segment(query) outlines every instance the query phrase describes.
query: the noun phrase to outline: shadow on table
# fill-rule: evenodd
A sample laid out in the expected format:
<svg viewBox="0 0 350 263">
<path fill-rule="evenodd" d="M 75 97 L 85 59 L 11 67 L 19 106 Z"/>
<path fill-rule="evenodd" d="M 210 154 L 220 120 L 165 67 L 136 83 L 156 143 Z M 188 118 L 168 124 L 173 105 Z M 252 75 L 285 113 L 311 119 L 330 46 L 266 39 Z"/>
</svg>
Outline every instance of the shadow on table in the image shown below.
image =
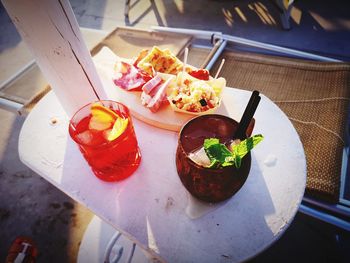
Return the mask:
<svg viewBox="0 0 350 263">
<path fill-rule="evenodd" d="M 156 194 L 147 192 L 147 186 L 152 183 L 152 176 L 131 177 L 126 180 L 141 180 L 145 190 L 140 192 L 136 190 L 135 202 L 153 202 L 157 204 L 152 210 L 147 211 L 146 206 L 140 205 L 138 215 L 147 215 L 143 218 L 131 218 L 128 225 L 125 221 L 126 232 L 136 232 L 132 223 L 141 224 L 138 228 L 139 241 L 148 246 L 155 252 L 160 255 L 165 253 L 170 261 L 184 262 L 189 260 L 195 262 L 211 262 L 221 260 L 240 260 L 252 257 L 271 244 L 275 238 L 276 229 L 272 230 L 267 222 L 267 217 L 272 217 L 276 211 L 262 172 L 257 164 L 254 155 L 251 173 L 242 189 L 231 199 L 218 205 L 214 210 L 197 219 L 190 219 L 186 213 L 188 202 L 188 194 L 176 175 L 171 183 L 164 183 L 162 193 Z M 118 214 L 124 215 L 131 208 L 126 205 L 130 195 L 120 190 L 117 200 L 117 208 Z M 174 192 L 173 188 L 178 189 L 176 197 L 168 194 Z M 175 158 L 170 158 L 169 162 L 175 163 Z M 231 235 L 222 234 L 230 231 Z M 196 251 L 193 255 L 190 251 Z"/>
</svg>

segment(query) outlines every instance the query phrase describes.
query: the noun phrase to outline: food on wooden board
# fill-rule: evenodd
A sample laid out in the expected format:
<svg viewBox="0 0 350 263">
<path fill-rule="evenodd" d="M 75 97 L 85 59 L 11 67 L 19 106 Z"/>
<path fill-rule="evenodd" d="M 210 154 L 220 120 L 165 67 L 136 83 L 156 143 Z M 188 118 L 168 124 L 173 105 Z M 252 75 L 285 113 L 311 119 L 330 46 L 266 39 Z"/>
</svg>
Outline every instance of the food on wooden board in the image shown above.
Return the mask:
<svg viewBox="0 0 350 263">
<path fill-rule="evenodd" d="M 161 50 L 161 49 L 155 46 L 150 52 L 137 63 L 137 67 L 145 71 L 151 75 L 155 72 L 158 72 L 170 74 L 174 74 L 175 75 L 183 70 L 183 63 L 168 49 Z M 192 69 L 188 66 L 187 69 L 189 71 Z M 142 56 L 145 53 L 141 53 Z"/>
<path fill-rule="evenodd" d="M 170 93 L 167 97 L 173 110 L 179 112 L 196 114 L 203 113 L 209 113 L 215 111 L 220 105 L 221 97 L 221 93 L 223 89 L 226 85 L 226 80 L 223 78 L 214 79 L 212 78 L 207 81 L 198 79 L 185 72 L 184 73 L 180 72 L 177 76 L 176 80 L 169 89 Z"/>
<path fill-rule="evenodd" d="M 116 61 L 114 83 L 119 87 L 128 91 L 141 91 L 140 98 L 142 104 L 155 114 L 163 105 L 170 105 L 173 110 L 178 112 L 197 115 L 214 112 L 220 105 L 222 91 L 226 85 L 226 80 L 223 78 L 215 78 L 211 77 L 208 70 L 204 69 L 198 69 L 189 65 L 185 65 L 174 55 L 167 49 L 163 50 L 157 47 L 153 47 L 151 51 L 143 50 L 133 62 Z"/>
<path fill-rule="evenodd" d="M 150 90 L 146 88 L 147 92 L 144 90 L 141 95 L 141 100 L 143 105 L 144 105 L 148 108 L 153 112 L 155 112 L 159 109 L 161 105 L 166 104 L 167 104 L 167 89 L 169 85 L 169 84 L 172 80 L 172 77 L 165 81 L 165 82 L 161 79 L 159 83 L 153 86 Z M 154 79 L 150 80 L 151 81 Z"/>
<path fill-rule="evenodd" d="M 145 72 L 139 69 L 133 65 L 123 61 L 117 61 L 115 65 L 115 75 L 113 79 L 114 83 L 119 87 L 126 90 L 131 91 L 141 91 L 143 86 L 146 82 L 152 78 L 152 77 Z"/>
</svg>

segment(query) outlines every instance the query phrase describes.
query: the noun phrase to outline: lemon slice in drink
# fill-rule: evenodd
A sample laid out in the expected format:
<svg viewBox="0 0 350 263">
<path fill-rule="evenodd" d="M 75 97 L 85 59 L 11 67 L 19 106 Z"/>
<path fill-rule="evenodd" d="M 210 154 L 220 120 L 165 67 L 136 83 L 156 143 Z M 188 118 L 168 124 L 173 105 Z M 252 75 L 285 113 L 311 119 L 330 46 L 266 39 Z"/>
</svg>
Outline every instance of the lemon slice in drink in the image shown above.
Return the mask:
<svg viewBox="0 0 350 263">
<path fill-rule="evenodd" d="M 92 116 L 89 123 L 89 129 L 100 130 L 104 130 L 110 128 L 115 121 L 115 120 L 119 118 L 119 116 L 114 112 L 108 108 L 103 106 L 102 105 L 98 103 L 94 103 L 91 107 L 91 112 Z"/>
<path fill-rule="evenodd" d="M 108 141 L 112 141 L 116 139 L 124 132 L 128 125 L 128 119 L 124 119 L 120 117 L 118 117 L 114 123 L 112 130 L 107 134 L 107 139 Z"/>
<path fill-rule="evenodd" d="M 113 111 L 106 107 L 105 107 L 98 103 L 95 103 L 91 105 L 91 112 L 92 116 L 97 118 L 99 121 L 104 122 L 113 122 L 120 116 Z"/>
</svg>

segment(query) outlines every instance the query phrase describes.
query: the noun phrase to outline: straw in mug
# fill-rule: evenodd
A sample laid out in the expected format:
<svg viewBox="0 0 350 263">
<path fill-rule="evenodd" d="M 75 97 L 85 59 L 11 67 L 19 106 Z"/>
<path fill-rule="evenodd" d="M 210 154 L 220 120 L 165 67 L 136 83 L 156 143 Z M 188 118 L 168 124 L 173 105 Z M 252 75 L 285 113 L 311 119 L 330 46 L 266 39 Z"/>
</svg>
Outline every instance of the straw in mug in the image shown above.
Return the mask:
<svg viewBox="0 0 350 263">
<path fill-rule="evenodd" d="M 241 119 L 239 123 L 238 130 L 237 128 L 235 135 L 234 133 L 234 138 L 237 138 L 243 140 L 246 138 L 246 131 L 254 115 L 261 98 L 259 94 L 259 91 L 255 90 L 254 90 L 246 107 Z"/>
</svg>

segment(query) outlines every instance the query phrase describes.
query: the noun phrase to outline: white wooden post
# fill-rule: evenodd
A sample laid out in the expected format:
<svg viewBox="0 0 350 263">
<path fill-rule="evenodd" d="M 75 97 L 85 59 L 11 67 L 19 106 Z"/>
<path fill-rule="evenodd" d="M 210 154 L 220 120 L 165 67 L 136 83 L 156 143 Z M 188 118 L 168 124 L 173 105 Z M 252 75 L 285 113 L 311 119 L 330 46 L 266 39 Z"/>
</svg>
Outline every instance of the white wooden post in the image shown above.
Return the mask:
<svg viewBox="0 0 350 263">
<path fill-rule="evenodd" d="M 22 37 L 33 54 L 40 68 L 59 100 L 69 117 L 73 115 L 79 108 L 88 103 L 100 99 L 106 99 L 106 95 L 93 63 L 89 52 L 84 42 L 77 22 L 68 0 L 2 0 L 3 4 Z"/>
</svg>

